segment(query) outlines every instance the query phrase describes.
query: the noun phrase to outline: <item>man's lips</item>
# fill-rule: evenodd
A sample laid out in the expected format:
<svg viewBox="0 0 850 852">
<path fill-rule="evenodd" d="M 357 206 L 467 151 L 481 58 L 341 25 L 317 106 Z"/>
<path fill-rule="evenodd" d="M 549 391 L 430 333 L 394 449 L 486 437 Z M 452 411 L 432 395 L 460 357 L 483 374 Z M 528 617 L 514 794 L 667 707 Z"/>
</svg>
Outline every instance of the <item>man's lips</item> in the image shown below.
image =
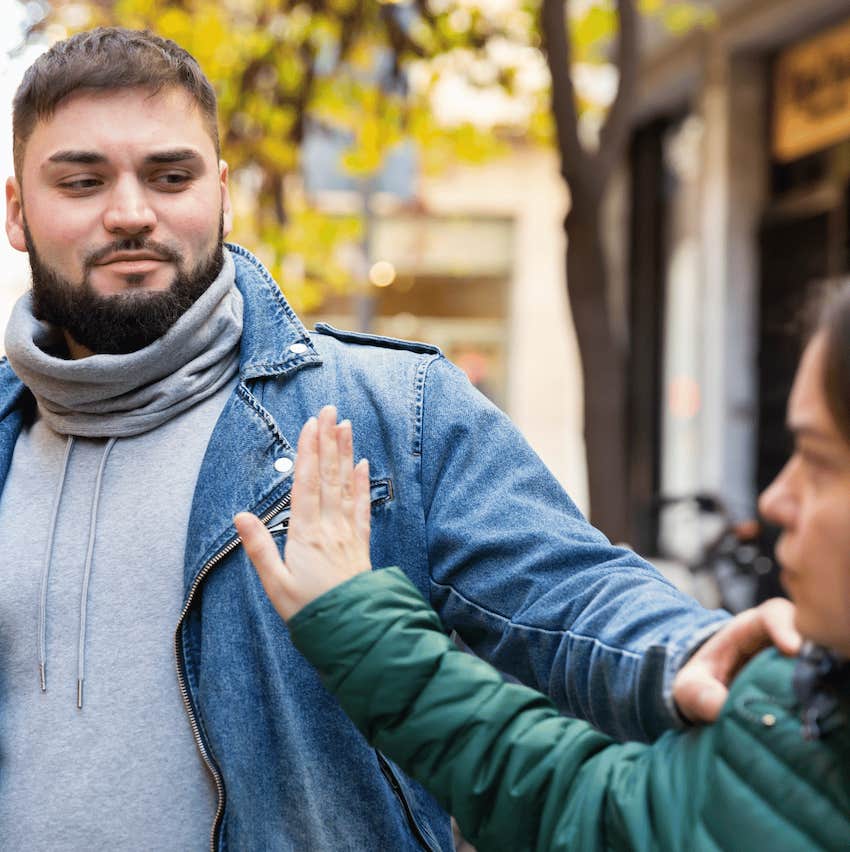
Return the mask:
<svg viewBox="0 0 850 852">
<path fill-rule="evenodd" d="M 115 271 L 125 273 L 139 273 L 152 271 L 157 265 L 167 262 L 166 258 L 156 255 L 144 253 L 122 253 L 109 256 L 95 265 L 99 267 L 107 267 Z"/>
</svg>

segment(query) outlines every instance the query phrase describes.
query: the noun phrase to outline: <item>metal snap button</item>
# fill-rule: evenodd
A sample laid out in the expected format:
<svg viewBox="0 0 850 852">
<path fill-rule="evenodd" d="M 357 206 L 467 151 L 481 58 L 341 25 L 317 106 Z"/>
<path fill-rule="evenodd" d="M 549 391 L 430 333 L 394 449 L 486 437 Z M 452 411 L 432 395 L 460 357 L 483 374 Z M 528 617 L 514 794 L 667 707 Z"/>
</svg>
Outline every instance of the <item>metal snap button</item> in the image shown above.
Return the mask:
<svg viewBox="0 0 850 852">
<path fill-rule="evenodd" d="M 306 344 L 298 342 L 300 343 L 295 343 L 289 346 L 289 351 L 295 354 L 302 354 L 308 351 L 308 347 Z"/>
<path fill-rule="evenodd" d="M 763 715 L 761 720 L 763 725 L 767 727 L 772 727 L 776 724 L 777 720 L 774 714 L 768 713 Z"/>
<path fill-rule="evenodd" d="M 275 470 L 281 473 L 287 473 L 291 471 L 294 465 L 293 461 L 287 457 L 282 457 L 275 460 L 274 465 Z"/>
</svg>

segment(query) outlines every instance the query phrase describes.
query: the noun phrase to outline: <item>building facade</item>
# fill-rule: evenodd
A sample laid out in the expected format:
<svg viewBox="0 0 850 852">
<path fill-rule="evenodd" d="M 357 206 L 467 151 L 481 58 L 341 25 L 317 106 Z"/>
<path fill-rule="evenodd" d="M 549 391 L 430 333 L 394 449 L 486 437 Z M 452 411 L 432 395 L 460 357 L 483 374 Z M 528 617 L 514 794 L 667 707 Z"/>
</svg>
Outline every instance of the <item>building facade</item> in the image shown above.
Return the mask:
<svg viewBox="0 0 850 852">
<path fill-rule="evenodd" d="M 652 494 L 708 492 L 722 496 L 737 519 L 754 514 L 757 495 L 780 469 L 790 450 L 784 427 L 785 404 L 798 353 L 799 310 L 816 287 L 850 273 L 850 6 L 843 0 L 727 0 L 716 3 L 717 19 L 711 28 L 676 39 L 655 39 L 645 52 L 640 79 L 640 97 L 626 172 L 611 204 L 627 212 L 616 242 L 628 258 L 622 285 L 628 299 L 632 342 L 651 341 L 632 362 L 632 383 L 646 391 L 634 400 L 632 416 L 644 443 L 630 485 L 637 518 Z M 643 546 L 651 546 L 655 530 L 643 527 Z"/>
</svg>

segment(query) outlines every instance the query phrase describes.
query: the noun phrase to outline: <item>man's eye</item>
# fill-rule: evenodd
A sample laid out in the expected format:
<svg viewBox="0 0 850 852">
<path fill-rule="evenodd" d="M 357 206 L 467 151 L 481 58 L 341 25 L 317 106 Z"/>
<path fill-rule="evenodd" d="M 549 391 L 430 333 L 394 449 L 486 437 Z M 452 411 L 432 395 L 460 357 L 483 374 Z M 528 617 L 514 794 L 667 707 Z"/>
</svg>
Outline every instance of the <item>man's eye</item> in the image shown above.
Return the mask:
<svg viewBox="0 0 850 852">
<path fill-rule="evenodd" d="M 191 176 L 185 173 L 179 172 L 168 172 L 155 175 L 154 180 L 157 185 L 164 186 L 168 188 L 178 188 L 183 186 L 190 181 Z"/>
<path fill-rule="evenodd" d="M 89 190 L 97 187 L 101 184 L 101 180 L 97 178 L 79 178 L 63 181 L 59 185 L 62 189 L 73 192 L 79 192 Z"/>
</svg>

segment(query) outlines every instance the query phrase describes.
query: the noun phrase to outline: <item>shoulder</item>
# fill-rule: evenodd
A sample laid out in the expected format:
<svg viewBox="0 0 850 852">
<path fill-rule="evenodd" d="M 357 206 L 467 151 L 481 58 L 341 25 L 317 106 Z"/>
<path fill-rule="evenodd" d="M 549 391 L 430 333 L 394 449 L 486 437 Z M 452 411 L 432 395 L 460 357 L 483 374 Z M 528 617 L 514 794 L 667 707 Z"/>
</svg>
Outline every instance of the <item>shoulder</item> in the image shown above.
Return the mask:
<svg viewBox="0 0 850 852">
<path fill-rule="evenodd" d="M 405 387 L 410 388 L 416 397 L 421 396 L 426 382 L 431 385 L 435 374 L 441 375 L 445 370 L 456 371 L 438 347 L 427 343 L 339 329 L 320 322 L 310 334 L 310 340 L 326 367 L 356 383 L 377 384 L 388 383 L 398 392 Z"/>
<path fill-rule="evenodd" d="M 710 821 L 724 819 L 730 827 L 736 822 L 729 812 L 729 797 L 718 788 L 722 781 L 762 802 L 777 813 L 782 813 L 791 800 L 802 806 L 795 809 L 794 824 L 811 838 L 831 837 L 838 826 L 850 831 L 850 751 L 846 724 L 832 735 L 819 740 L 807 740 L 802 736 L 800 709 L 793 690 L 792 681 L 795 662 L 772 649 L 758 656 L 737 678 L 717 725 L 715 761 L 716 783 L 708 795 L 703 816 Z"/>
<path fill-rule="evenodd" d="M 408 352 L 433 356 L 442 356 L 439 347 L 427 343 L 340 329 L 326 323 L 318 323 L 312 333 L 317 342 L 323 338 L 330 338 L 338 343 L 358 347 L 368 347 L 401 352 Z"/>
</svg>

